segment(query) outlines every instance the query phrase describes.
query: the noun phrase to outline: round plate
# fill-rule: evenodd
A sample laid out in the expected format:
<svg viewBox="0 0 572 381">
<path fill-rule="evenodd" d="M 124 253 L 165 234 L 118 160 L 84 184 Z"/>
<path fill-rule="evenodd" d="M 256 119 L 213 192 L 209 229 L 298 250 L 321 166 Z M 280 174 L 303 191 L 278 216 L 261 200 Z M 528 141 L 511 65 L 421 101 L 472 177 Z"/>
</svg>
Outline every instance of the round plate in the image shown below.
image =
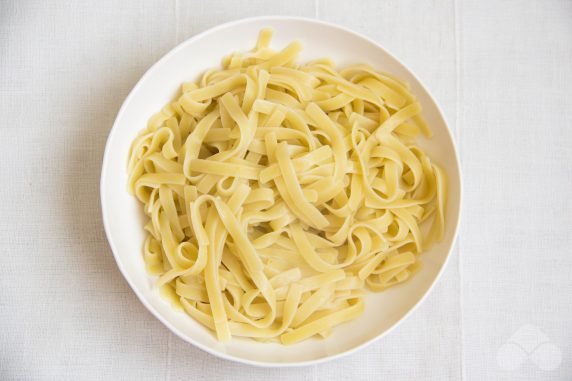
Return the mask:
<svg viewBox="0 0 572 381">
<path fill-rule="evenodd" d="M 414 74 L 383 48 L 369 39 L 339 26 L 309 19 L 285 17 L 263 17 L 242 20 L 215 27 L 180 44 L 161 59 L 146 72 L 123 103 L 109 136 L 105 150 L 101 179 L 101 201 L 106 234 L 120 270 L 143 304 L 164 324 L 178 336 L 205 351 L 226 359 L 259 366 L 292 366 L 314 364 L 339 357 L 352 352 L 383 336 L 398 325 L 426 296 L 441 274 L 454 242 L 460 217 L 461 189 L 459 162 L 453 140 L 442 113 L 434 100 Z M 422 269 L 405 283 L 381 293 L 370 293 L 365 300 L 365 313 L 358 319 L 334 328 L 332 335 L 325 339 L 312 339 L 290 346 L 273 343 L 262 343 L 248 339 L 234 338 L 228 343 L 220 344 L 212 333 L 183 312 L 174 309 L 153 286 L 153 280 L 146 272 L 142 256 L 142 246 L 144 238 L 142 209 L 134 197 L 128 195 L 126 165 L 130 144 L 138 132 L 146 126 L 148 118 L 173 99 L 183 81 L 194 81 L 207 69 L 219 66 L 222 57 L 234 51 L 252 49 L 262 27 L 271 27 L 276 31 L 271 45 L 278 50 L 296 38 L 303 43 L 304 49 L 300 57 L 301 61 L 330 56 L 340 66 L 359 63 L 366 63 L 395 75 L 411 84 L 412 90 L 424 108 L 424 117 L 434 133 L 434 138 L 419 143 L 432 159 L 447 171 L 449 183 L 449 196 L 447 208 L 445 237 L 442 242 L 421 255 Z"/>
</svg>

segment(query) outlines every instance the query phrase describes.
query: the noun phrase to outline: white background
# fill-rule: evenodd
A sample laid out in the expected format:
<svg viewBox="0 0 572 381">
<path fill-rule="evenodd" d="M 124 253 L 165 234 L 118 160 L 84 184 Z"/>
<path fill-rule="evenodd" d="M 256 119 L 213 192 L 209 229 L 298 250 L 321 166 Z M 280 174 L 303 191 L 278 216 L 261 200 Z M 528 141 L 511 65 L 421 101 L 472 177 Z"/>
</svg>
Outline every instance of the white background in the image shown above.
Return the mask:
<svg viewBox="0 0 572 381">
<path fill-rule="evenodd" d="M 271 379 L 288 380 L 413 380 L 571 380 L 572 372 L 572 0 L 450 0 L 330 1 L 326 0 L 186 1 L 0 1 L 0 380 L 88 380 L 92 379 L 175 380 Z M 443 107 L 459 146 L 464 174 L 464 212 L 460 237 L 443 278 L 423 305 L 391 335 L 352 356 L 321 365 L 296 369 L 261 369 L 230 363 L 206 354 L 175 337 L 144 309 L 119 273 L 104 236 L 99 207 L 99 175 L 105 140 L 121 103 L 145 70 L 180 41 L 220 23 L 244 17 L 270 14 L 306 16 L 345 25 L 376 40 L 417 73 Z M 498 352 L 522 326 L 530 327 L 528 337 L 514 336 L 516 352 Z M 541 340 L 550 340 L 552 352 L 534 351 Z M 517 360 L 525 349 L 534 355 L 521 365 Z M 506 370 L 512 360 L 517 361 L 516 370 Z M 553 364 L 542 371 L 537 364 Z"/>
</svg>

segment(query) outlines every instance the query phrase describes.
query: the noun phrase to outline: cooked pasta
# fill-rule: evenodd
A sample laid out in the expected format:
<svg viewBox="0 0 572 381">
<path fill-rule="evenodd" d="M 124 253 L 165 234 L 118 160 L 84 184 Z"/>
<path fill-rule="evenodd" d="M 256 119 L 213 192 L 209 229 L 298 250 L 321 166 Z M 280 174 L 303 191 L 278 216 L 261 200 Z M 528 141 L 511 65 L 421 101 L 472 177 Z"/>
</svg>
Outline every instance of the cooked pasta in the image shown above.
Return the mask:
<svg viewBox="0 0 572 381">
<path fill-rule="evenodd" d="M 414 142 L 419 135 L 432 136 L 421 116 L 421 107 L 405 82 L 361 63 L 338 71 L 328 58 L 302 64 L 295 61 L 302 45 L 295 41 L 279 52 L 270 48 L 271 30 L 263 29 L 253 51 L 234 53 L 223 59 L 222 68 L 207 71 L 197 83 L 183 83 L 179 97 L 150 119 L 147 128 L 133 140 L 128 163 L 129 189 L 142 204 L 147 220 L 143 257 L 149 274 L 157 275 L 157 286 L 178 306 L 203 325 L 214 331 L 221 342 L 237 336 L 291 344 L 312 337 L 329 335 L 333 327 L 358 317 L 364 310 L 365 290 L 381 291 L 407 280 L 420 266 L 419 255 L 444 234 L 446 191 L 446 175 Z"/>
</svg>

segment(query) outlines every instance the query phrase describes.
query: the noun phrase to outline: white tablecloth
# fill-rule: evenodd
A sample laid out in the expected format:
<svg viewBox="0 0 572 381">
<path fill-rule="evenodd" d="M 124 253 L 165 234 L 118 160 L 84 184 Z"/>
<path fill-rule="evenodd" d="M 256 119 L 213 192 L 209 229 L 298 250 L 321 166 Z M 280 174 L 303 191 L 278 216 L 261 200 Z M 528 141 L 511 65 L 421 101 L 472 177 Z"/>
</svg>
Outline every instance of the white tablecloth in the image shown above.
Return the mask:
<svg viewBox="0 0 572 381">
<path fill-rule="evenodd" d="M 403 1 L 254 0 L 248 1 L 105 1 L 0 1 L 0 380 L 126 380 L 220 380 L 224 379 L 339 380 L 450 380 L 571 380 L 572 374 L 572 6 L 571 0 Z M 170 334 L 139 302 L 120 275 L 106 241 L 100 215 L 98 186 L 101 160 L 106 137 L 123 99 L 147 68 L 180 41 L 217 24 L 238 18 L 266 14 L 300 15 L 340 23 L 377 40 L 410 66 L 433 92 L 447 114 L 461 151 L 465 190 L 464 216 L 458 244 L 443 278 L 426 302 L 398 329 L 384 339 L 350 357 L 317 366 L 295 369 L 258 369 L 221 360 L 196 349 Z"/>
</svg>

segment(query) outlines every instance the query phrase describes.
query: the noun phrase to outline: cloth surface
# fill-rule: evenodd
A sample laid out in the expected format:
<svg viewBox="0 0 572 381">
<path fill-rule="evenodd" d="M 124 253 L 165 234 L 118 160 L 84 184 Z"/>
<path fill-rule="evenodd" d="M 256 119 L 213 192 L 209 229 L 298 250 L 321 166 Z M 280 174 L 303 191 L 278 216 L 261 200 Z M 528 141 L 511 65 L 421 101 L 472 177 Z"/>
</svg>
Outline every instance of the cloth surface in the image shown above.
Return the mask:
<svg viewBox="0 0 572 381">
<path fill-rule="evenodd" d="M 224 380 L 276 379 L 281 380 L 355 380 L 378 379 L 405 380 L 571 380 L 572 367 L 572 97 L 572 2 L 566 0 L 482 1 L 454 0 L 433 1 L 395 0 L 383 1 L 281 0 L 105 1 L 0 1 L 0 227 L 0 380 Z M 295 369 L 261 369 L 224 361 L 200 351 L 174 336 L 142 306 L 119 273 L 103 232 L 99 202 L 99 176 L 105 140 L 122 101 L 147 68 L 178 43 L 212 26 L 239 18 L 268 14 L 310 16 L 347 26 L 378 41 L 416 72 L 444 109 L 460 150 L 464 179 L 464 210 L 460 237 L 443 277 L 421 307 L 390 335 L 351 356 L 321 365 Z"/>
</svg>

